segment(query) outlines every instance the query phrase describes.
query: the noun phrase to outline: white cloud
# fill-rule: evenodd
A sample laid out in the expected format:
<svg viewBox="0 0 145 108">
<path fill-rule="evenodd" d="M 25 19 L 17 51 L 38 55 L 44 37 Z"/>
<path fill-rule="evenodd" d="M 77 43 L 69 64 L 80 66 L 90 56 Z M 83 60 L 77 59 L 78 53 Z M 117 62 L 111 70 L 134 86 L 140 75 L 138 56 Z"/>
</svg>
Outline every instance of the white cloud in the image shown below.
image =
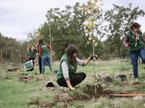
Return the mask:
<svg viewBox="0 0 145 108">
<path fill-rule="evenodd" d="M 45 16 L 47 12 L 50 8 L 56 7 L 63 8 L 66 4 L 70 5 L 74 4 L 77 0 L 1 0 L 0 3 L 0 24 L 1 22 L 0 28 L 0 32 L 4 35 L 12 37 L 19 39 L 26 39 L 28 31 L 29 32 L 34 31 L 34 29 L 37 29 L 40 25 L 41 24 L 46 20 Z"/>
<path fill-rule="evenodd" d="M 65 5 L 72 5 L 76 3 L 76 2 L 80 2 L 82 3 L 87 1 L 89 0 L 0 0 L 0 32 L 4 35 L 12 37 L 19 39 L 25 39 L 27 38 L 27 34 L 28 32 L 32 32 L 36 29 L 42 24 L 43 24 L 46 19 L 45 16 L 48 10 L 55 7 L 64 8 Z M 129 1 L 121 0 L 103 0 L 104 5 L 103 5 L 105 9 L 109 9 L 111 8 L 113 3 L 116 3 L 120 5 L 126 5 L 130 2 L 132 2 L 134 6 L 138 6 L 145 10 L 144 5 L 145 5 L 144 0 L 138 0 L 138 3 L 137 0 L 127 0 Z M 145 22 L 145 20 L 141 18 L 141 21 Z"/>
</svg>

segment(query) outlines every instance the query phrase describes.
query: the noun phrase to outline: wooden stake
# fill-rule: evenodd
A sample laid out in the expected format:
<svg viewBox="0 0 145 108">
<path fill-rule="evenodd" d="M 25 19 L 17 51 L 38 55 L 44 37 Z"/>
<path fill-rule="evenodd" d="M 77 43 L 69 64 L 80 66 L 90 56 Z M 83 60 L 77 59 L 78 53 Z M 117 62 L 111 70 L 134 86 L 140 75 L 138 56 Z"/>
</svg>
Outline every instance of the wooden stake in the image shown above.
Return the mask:
<svg viewBox="0 0 145 108">
<path fill-rule="evenodd" d="M 21 63 L 21 58 L 22 56 L 20 51 L 20 53 L 20 65 Z"/>
<path fill-rule="evenodd" d="M 2 56 L 3 58 L 2 53 L 2 49 L 1 52 L 1 59 L 0 59 L 2 63 Z"/>
<path fill-rule="evenodd" d="M 111 96 L 116 97 L 131 97 L 140 96 L 144 96 L 145 98 L 145 94 L 143 93 L 126 93 L 122 94 L 111 94 Z"/>
</svg>

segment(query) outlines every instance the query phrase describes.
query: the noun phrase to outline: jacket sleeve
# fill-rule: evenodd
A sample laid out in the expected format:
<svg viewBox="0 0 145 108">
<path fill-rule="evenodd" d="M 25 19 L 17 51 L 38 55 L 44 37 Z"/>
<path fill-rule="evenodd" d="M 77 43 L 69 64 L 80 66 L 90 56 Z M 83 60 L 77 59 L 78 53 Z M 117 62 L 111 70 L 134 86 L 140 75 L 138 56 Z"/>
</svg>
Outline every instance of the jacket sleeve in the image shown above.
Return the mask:
<svg viewBox="0 0 145 108">
<path fill-rule="evenodd" d="M 84 66 L 85 60 L 82 60 L 76 57 L 77 64 L 82 65 L 80 66 Z"/>
<path fill-rule="evenodd" d="M 41 56 L 42 50 L 42 48 L 40 47 L 38 47 L 38 55 Z"/>
<path fill-rule="evenodd" d="M 65 79 L 66 80 L 70 79 L 69 78 L 69 71 L 68 66 L 66 62 L 67 61 L 63 61 L 61 65 L 62 67 L 63 76 Z"/>
<path fill-rule="evenodd" d="M 129 40 L 127 36 L 126 35 L 123 39 L 123 44 L 125 47 L 128 43 L 129 45 Z"/>
</svg>

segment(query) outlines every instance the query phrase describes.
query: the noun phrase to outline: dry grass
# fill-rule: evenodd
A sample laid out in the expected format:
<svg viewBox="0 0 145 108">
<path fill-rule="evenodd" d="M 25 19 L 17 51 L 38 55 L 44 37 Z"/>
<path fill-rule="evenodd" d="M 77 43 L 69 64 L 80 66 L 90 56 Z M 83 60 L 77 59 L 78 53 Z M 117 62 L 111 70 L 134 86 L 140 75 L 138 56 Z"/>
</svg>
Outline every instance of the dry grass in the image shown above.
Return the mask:
<svg viewBox="0 0 145 108">
<path fill-rule="evenodd" d="M 36 105 L 28 105 L 28 103 L 34 100 L 39 99 L 40 103 L 44 103 L 48 105 L 48 103 L 52 103 L 55 101 L 54 96 L 65 91 L 59 88 L 53 89 L 46 89 L 45 86 L 46 85 L 48 81 L 54 82 L 55 86 L 56 84 L 56 75 L 48 71 L 48 68 L 46 68 L 46 72 L 45 79 L 41 80 L 38 80 L 39 76 L 34 74 L 39 74 L 37 66 L 33 72 L 25 72 L 22 68 L 19 73 L 15 72 L 16 71 L 10 72 L 6 71 L 7 65 L 3 64 L 5 65 L 1 65 L 0 76 L 0 108 L 38 108 L 38 104 Z M 93 63 L 85 67 L 80 67 L 79 66 L 78 71 L 84 72 L 87 74 L 87 78 L 82 82 L 76 90 L 80 90 L 85 86 L 88 84 L 101 84 L 104 89 L 109 89 L 116 93 L 125 92 L 129 92 L 144 93 L 145 88 L 144 83 L 145 77 L 144 68 L 143 70 L 144 65 L 140 64 L 139 68 L 140 82 L 141 80 L 140 85 L 133 85 L 132 82 L 132 76 L 129 74 L 132 74 L 132 67 L 129 61 L 116 59 L 118 60 L 106 61 L 97 61 L 95 65 L 95 69 L 94 70 Z M 99 97 L 101 98 L 94 99 L 92 98 L 88 100 L 74 100 L 73 102 L 66 104 L 68 103 L 57 103 L 52 107 L 55 108 L 59 108 L 65 106 L 71 108 L 124 108 L 144 108 L 145 106 L 145 100 L 143 97 L 135 99 L 133 98 L 117 98 Z M 124 74 L 126 75 L 128 80 L 124 82 L 121 82 L 114 80 L 115 76 L 119 74 Z M 103 83 L 102 78 L 106 76 L 110 76 L 114 79 L 112 83 Z M 30 75 L 34 77 L 30 80 L 26 81 L 19 81 L 19 77 L 26 76 Z M 58 67 L 58 62 L 54 62 L 54 69 L 56 70 Z M 97 80 L 93 78 L 95 74 L 97 77 Z M 72 94 L 72 92 L 68 91 L 66 91 L 70 94 Z"/>
</svg>

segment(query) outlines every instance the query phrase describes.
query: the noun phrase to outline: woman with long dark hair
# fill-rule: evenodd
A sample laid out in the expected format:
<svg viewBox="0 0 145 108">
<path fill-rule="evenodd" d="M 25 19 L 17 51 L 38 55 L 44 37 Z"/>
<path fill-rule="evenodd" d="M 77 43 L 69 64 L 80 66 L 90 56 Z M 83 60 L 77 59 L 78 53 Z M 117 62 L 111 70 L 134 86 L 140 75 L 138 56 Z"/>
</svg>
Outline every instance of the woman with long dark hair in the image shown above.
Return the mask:
<svg viewBox="0 0 145 108">
<path fill-rule="evenodd" d="M 58 85 L 65 87 L 67 87 L 72 90 L 74 90 L 74 87 L 80 83 L 85 79 L 86 75 L 84 72 L 78 73 L 76 73 L 77 67 L 77 65 L 81 65 L 84 66 L 88 64 L 93 58 L 93 57 L 97 58 L 96 57 L 95 55 L 90 56 L 87 60 L 81 60 L 77 58 L 78 48 L 74 45 L 72 44 L 68 46 L 65 50 L 65 52 L 62 57 L 60 61 L 59 69 L 57 73 L 57 81 Z"/>
</svg>

